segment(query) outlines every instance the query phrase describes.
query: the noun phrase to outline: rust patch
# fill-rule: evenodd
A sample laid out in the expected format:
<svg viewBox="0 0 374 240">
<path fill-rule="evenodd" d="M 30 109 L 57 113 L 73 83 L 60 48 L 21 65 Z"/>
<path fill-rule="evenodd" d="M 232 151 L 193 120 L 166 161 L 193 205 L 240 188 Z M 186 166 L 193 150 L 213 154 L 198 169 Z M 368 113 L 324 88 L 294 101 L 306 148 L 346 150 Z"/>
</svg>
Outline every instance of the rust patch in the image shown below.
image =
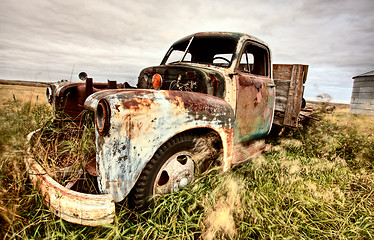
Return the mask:
<svg viewBox="0 0 374 240">
<path fill-rule="evenodd" d="M 254 138 L 263 136 L 267 134 L 270 128 L 271 122 L 272 121 L 269 107 L 272 107 L 272 103 L 274 99 L 273 95 L 273 91 L 269 91 L 265 84 L 271 79 L 263 76 L 259 76 L 251 74 L 240 73 L 237 86 L 237 99 L 235 127 L 236 131 L 235 142 L 244 142 Z"/>
<path fill-rule="evenodd" d="M 252 141 L 247 141 L 249 142 L 235 144 L 234 151 L 233 162 L 231 163 L 236 164 L 243 163 L 248 161 L 251 159 L 256 157 L 266 150 L 266 145 L 264 140 L 263 140 L 250 140 Z"/>
<path fill-rule="evenodd" d="M 224 171 L 228 171 L 231 168 L 233 155 L 234 141 L 235 128 L 225 127 L 219 129 L 219 132 L 222 139 L 223 148 L 224 152 L 223 161 L 223 169 Z"/>
<path fill-rule="evenodd" d="M 183 113 L 186 109 L 185 108 L 185 102 L 183 102 L 181 97 L 179 96 L 174 96 L 176 97 L 172 100 L 171 101 L 174 106 L 175 104 L 175 108 L 173 108 L 174 115 L 175 114 L 179 114 Z"/>
<path fill-rule="evenodd" d="M 88 97 L 94 93 L 113 87 L 113 81 L 108 81 L 108 83 L 94 83 L 92 78 L 86 78 L 86 82 L 78 82 L 74 83 L 68 82 L 61 82 L 49 85 L 51 90 L 52 88 L 51 96 L 49 96 L 52 107 L 54 113 L 54 117 L 58 120 L 68 120 L 81 121 L 85 119 L 82 115 L 84 108 L 83 106 L 85 101 Z M 115 88 L 124 88 L 124 84 L 116 84 Z"/>
<path fill-rule="evenodd" d="M 84 167 L 87 172 L 91 175 L 94 176 L 98 176 L 96 166 L 96 158 L 92 158 Z"/>
<path fill-rule="evenodd" d="M 135 110 L 135 111 L 142 110 L 148 110 L 150 109 L 152 105 L 156 104 L 154 99 L 144 98 L 133 98 L 131 99 L 120 103 L 120 104 L 124 109 Z"/>
<path fill-rule="evenodd" d="M 164 94 L 167 100 L 171 102 L 176 106 L 185 109 L 187 109 L 192 112 L 201 112 L 208 113 L 213 115 L 217 115 L 222 114 L 221 107 L 227 103 L 227 102 L 217 97 L 209 95 L 208 99 L 207 95 L 194 92 L 172 91 L 165 91 Z"/>
<path fill-rule="evenodd" d="M 209 74 L 210 80 L 209 82 L 211 83 L 214 89 L 214 96 L 218 95 L 217 94 L 218 88 L 218 84 L 219 84 L 218 80 L 215 75 L 216 74 Z"/>
</svg>

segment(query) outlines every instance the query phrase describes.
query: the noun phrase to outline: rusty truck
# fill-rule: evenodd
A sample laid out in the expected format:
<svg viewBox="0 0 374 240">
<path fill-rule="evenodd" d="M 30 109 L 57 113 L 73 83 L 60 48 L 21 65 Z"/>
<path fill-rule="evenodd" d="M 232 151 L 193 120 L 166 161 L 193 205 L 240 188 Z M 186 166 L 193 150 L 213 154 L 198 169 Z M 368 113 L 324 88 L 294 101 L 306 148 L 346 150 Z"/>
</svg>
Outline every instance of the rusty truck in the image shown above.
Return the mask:
<svg viewBox="0 0 374 240">
<path fill-rule="evenodd" d="M 46 204 L 55 214 L 68 221 L 86 225 L 98 225 L 113 221 L 115 202 L 122 202 L 127 196 L 130 205 L 139 208 L 145 207 L 149 198 L 155 195 L 173 192 L 193 182 L 195 173 L 206 170 L 219 152 L 221 154 L 220 165 L 225 172 L 233 165 L 247 160 L 262 148 L 256 145 L 256 139 L 265 137 L 271 130 L 273 125 L 296 127 L 299 120 L 307 114 L 301 110 L 305 103 L 303 95 L 308 66 L 299 64 L 272 64 L 271 51 L 266 43 L 248 34 L 225 32 L 204 32 L 190 35 L 178 40 L 169 48 L 160 65 L 145 68 L 140 72 L 136 86 L 131 86 L 127 83 L 119 84 L 115 81 L 104 83 L 96 83 L 83 71 L 79 76 L 80 82 L 63 81 L 49 86 L 46 93 L 56 121 L 83 121 L 82 112 L 88 110 L 93 113 L 95 125 L 96 157 L 93 165 L 98 187 L 101 194 L 90 194 L 74 191 L 55 182 L 29 152 L 26 159 L 31 179 L 41 190 Z M 27 136 L 30 144 L 36 131 Z"/>
</svg>

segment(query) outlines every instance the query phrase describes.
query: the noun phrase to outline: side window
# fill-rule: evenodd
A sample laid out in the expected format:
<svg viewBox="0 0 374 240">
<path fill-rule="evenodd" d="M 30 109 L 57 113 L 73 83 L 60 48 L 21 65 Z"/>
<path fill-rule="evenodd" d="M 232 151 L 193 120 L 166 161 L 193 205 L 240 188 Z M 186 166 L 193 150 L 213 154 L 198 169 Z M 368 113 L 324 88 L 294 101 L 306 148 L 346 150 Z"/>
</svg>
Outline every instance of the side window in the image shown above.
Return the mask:
<svg viewBox="0 0 374 240">
<path fill-rule="evenodd" d="M 269 76 L 268 65 L 268 51 L 264 48 L 255 44 L 251 43 L 249 43 L 246 47 L 242 54 L 240 63 L 239 68 L 240 71 L 247 73 L 255 74 L 256 75 Z"/>
<path fill-rule="evenodd" d="M 252 71 L 253 64 L 254 62 L 254 58 L 253 54 L 246 52 L 245 51 L 242 55 L 240 63 L 240 71 L 248 73 L 251 73 Z"/>
</svg>

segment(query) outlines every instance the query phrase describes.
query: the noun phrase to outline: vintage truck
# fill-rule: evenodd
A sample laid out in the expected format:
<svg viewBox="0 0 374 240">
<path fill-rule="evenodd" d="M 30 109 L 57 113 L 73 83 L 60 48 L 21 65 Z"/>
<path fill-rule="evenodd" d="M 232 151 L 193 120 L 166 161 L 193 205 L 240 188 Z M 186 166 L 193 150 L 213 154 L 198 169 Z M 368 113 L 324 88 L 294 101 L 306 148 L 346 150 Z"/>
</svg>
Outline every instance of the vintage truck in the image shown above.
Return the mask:
<svg viewBox="0 0 374 240">
<path fill-rule="evenodd" d="M 84 73 L 79 74 L 80 82 L 70 82 L 64 81 L 51 85 L 46 92 L 48 102 L 52 105 L 52 110 L 56 121 L 84 121 L 83 110 L 91 110 L 95 120 L 96 154 L 95 169 L 100 195 L 81 193 L 67 188 L 53 180 L 29 153 L 26 159 L 32 181 L 39 186 L 45 198 L 45 202 L 54 213 L 67 221 L 87 225 L 98 225 L 113 221 L 115 207 L 114 202 L 121 202 L 128 196 L 130 206 L 137 208 L 144 208 L 149 198 L 154 195 L 173 192 L 193 181 L 195 173 L 206 170 L 220 152 L 221 158 L 219 163 L 226 172 L 232 165 L 246 160 L 264 148 L 255 141 L 269 133 L 274 123 L 281 126 L 296 127 L 302 115 L 303 93 L 308 69 L 308 65 L 276 65 L 271 63 L 271 52 L 266 43 L 252 36 L 240 33 L 218 32 L 204 32 L 190 35 L 175 42 L 167 52 L 160 65 L 146 68 L 140 72 L 136 87 L 111 81 L 107 83 L 96 83 Z M 30 147 L 36 132 L 32 132 L 28 137 Z"/>
</svg>

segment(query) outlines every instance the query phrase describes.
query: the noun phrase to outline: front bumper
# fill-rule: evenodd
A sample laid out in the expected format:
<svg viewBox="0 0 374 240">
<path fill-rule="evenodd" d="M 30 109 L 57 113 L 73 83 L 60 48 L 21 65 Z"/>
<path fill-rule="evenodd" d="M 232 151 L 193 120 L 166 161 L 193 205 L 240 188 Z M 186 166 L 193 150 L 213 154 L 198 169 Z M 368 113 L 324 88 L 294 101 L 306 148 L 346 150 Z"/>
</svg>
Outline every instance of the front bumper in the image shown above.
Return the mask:
<svg viewBox="0 0 374 240">
<path fill-rule="evenodd" d="M 43 196 L 44 204 L 57 216 L 69 222 L 89 226 L 96 226 L 113 222 L 115 213 L 115 205 L 113 197 L 107 194 L 105 195 L 87 194 L 74 191 L 63 186 L 50 177 L 40 164 L 36 161 L 31 153 L 31 145 L 35 135 L 39 130 L 30 133 L 27 137 L 27 150 L 26 152 L 25 161 L 29 177 L 35 187 L 38 187 Z"/>
</svg>

